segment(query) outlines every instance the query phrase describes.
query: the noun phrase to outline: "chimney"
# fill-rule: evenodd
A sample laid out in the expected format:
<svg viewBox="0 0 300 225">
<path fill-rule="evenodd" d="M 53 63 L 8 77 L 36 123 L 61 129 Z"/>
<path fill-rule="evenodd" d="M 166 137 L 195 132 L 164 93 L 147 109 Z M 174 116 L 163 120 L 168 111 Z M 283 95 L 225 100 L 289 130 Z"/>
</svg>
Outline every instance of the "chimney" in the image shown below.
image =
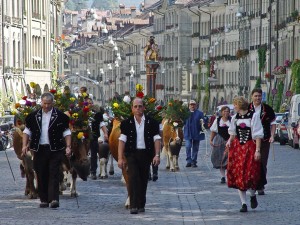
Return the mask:
<svg viewBox="0 0 300 225">
<path fill-rule="evenodd" d="M 136 16 L 136 7 L 135 6 L 131 6 L 130 8 L 131 14 L 131 18 L 135 18 Z"/>
</svg>

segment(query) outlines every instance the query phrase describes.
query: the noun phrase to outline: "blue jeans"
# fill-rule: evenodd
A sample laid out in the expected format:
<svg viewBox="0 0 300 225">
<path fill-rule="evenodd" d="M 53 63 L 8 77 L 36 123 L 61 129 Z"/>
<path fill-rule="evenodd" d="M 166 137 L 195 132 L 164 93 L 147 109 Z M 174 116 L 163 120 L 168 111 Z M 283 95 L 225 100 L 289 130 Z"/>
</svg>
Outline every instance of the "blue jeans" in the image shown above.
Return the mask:
<svg viewBox="0 0 300 225">
<path fill-rule="evenodd" d="M 197 164 L 197 156 L 198 154 L 200 141 L 199 140 L 195 140 L 191 139 L 189 140 L 185 140 L 186 154 L 186 159 L 187 163 L 196 164 Z"/>
</svg>

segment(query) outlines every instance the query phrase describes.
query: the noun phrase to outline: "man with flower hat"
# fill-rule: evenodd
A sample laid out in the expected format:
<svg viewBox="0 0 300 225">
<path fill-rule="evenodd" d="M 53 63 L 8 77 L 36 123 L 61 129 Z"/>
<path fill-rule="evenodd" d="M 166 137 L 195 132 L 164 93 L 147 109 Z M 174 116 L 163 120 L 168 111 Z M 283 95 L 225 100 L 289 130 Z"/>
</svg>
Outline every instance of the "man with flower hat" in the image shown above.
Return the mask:
<svg viewBox="0 0 300 225">
<path fill-rule="evenodd" d="M 203 127 L 203 123 L 202 125 L 201 119 L 203 122 L 204 116 L 203 112 L 197 109 L 197 105 L 195 100 L 190 100 L 189 104 L 190 116 L 185 122 L 184 129 L 184 135 L 186 151 L 186 160 L 187 162 L 186 167 L 197 167 L 197 159 L 200 141 L 204 140 L 205 136 L 203 132 L 202 133 Z"/>
<path fill-rule="evenodd" d="M 25 129 L 23 132 L 23 139 L 22 154 L 25 155 L 30 150 L 34 151 L 33 165 L 37 175 L 39 197 L 41 202 L 39 207 L 44 208 L 49 207 L 49 202 L 51 208 L 55 208 L 59 207 L 59 170 L 63 156 L 64 150 L 66 150 L 66 155 L 70 157 L 71 151 L 71 132 L 69 128 L 69 117 L 64 113 L 53 107 L 54 103 L 54 96 L 50 93 L 44 93 L 41 97 L 42 108 L 32 112 L 25 118 Z"/>
</svg>

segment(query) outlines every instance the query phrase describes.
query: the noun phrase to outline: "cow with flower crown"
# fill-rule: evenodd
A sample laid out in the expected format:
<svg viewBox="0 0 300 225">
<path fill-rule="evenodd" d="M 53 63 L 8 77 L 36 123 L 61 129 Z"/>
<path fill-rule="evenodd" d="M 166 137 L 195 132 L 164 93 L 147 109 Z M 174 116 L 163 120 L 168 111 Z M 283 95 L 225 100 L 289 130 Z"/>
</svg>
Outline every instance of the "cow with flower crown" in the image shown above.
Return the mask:
<svg viewBox="0 0 300 225">
<path fill-rule="evenodd" d="M 77 99 L 71 96 L 65 95 L 52 88 L 50 91 L 54 96 L 55 100 L 55 106 L 66 113 L 70 118 L 70 128 L 72 132 L 71 144 L 72 154 L 71 159 L 65 158 L 63 161 L 62 170 L 72 176 L 71 191 L 71 196 L 77 196 L 76 189 L 76 179 L 78 175 L 82 180 L 86 180 L 89 174 L 90 164 L 88 157 L 90 139 L 92 136 L 89 124 L 90 120 L 92 120 L 93 114 L 85 100 L 84 101 L 86 93 L 84 93 Z M 36 101 L 32 101 L 25 96 L 15 105 L 15 109 L 12 113 L 16 115 L 16 121 L 13 142 L 14 149 L 17 156 L 21 161 L 21 167 L 23 170 L 27 179 L 26 183 L 25 194 L 29 196 L 29 198 L 37 198 L 37 188 L 34 184 L 34 177 L 35 177 L 32 160 L 33 155 L 32 152 L 28 152 L 26 156 L 22 156 L 22 132 L 25 127 L 24 125 L 26 116 L 32 112 L 40 108 L 41 107 L 35 104 Z M 61 183 L 65 177 L 61 174 Z M 65 185 L 62 185 L 62 190 L 65 190 Z M 31 88 L 32 84 L 30 84 Z"/>
<path fill-rule="evenodd" d="M 184 122 L 189 116 L 189 111 L 187 106 L 181 101 L 171 99 L 168 103 L 167 106 L 163 111 L 164 118 L 162 122 L 163 144 L 163 154 L 166 155 L 167 162 L 166 165 L 166 169 L 168 169 L 172 172 L 178 171 L 179 169 L 178 159 L 183 140 L 183 129 Z"/>
<path fill-rule="evenodd" d="M 119 143 L 118 139 L 121 133 L 120 126 L 122 120 L 129 118 L 132 115 L 131 106 L 132 97 L 128 95 L 125 95 L 122 102 L 112 101 L 111 104 L 112 110 L 114 115 L 113 126 L 112 130 L 109 137 L 109 146 L 111 153 L 113 157 L 117 162 L 118 159 L 118 143 Z M 143 99 L 145 107 L 144 114 L 149 116 L 155 119 L 160 122 L 161 120 L 161 114 L 163 107 L 156 103 L 156 99 L 143 94 L 143 86 L 140 84 L 136 84 L 136 95 L 133 97 L 138 97 Z M 126 185 L 128 192 L 128 178 L 126 169 L 123 169 L 122 172 Z M 128 193 L 128 197 L 125 203 L 125 207 L 128 208 L 130 205 L 130 197 Z"/>
</svg>

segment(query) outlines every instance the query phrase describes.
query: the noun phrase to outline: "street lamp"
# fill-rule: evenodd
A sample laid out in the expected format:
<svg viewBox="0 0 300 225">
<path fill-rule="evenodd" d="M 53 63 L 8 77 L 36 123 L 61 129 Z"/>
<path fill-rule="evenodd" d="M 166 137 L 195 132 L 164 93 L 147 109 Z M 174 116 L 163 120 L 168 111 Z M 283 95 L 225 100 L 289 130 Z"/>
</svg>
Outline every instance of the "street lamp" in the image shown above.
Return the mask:
<svg viewBox="0 0 300 225">
<path fill-rule="evenodd" d="M 130 74 L 130 96 L 133 96 L 134 95 L 133 80 L 135 71 L 134 70 L 133 66 L 131 66 L 131 68 L 129 72 Z"/>
</svg>

